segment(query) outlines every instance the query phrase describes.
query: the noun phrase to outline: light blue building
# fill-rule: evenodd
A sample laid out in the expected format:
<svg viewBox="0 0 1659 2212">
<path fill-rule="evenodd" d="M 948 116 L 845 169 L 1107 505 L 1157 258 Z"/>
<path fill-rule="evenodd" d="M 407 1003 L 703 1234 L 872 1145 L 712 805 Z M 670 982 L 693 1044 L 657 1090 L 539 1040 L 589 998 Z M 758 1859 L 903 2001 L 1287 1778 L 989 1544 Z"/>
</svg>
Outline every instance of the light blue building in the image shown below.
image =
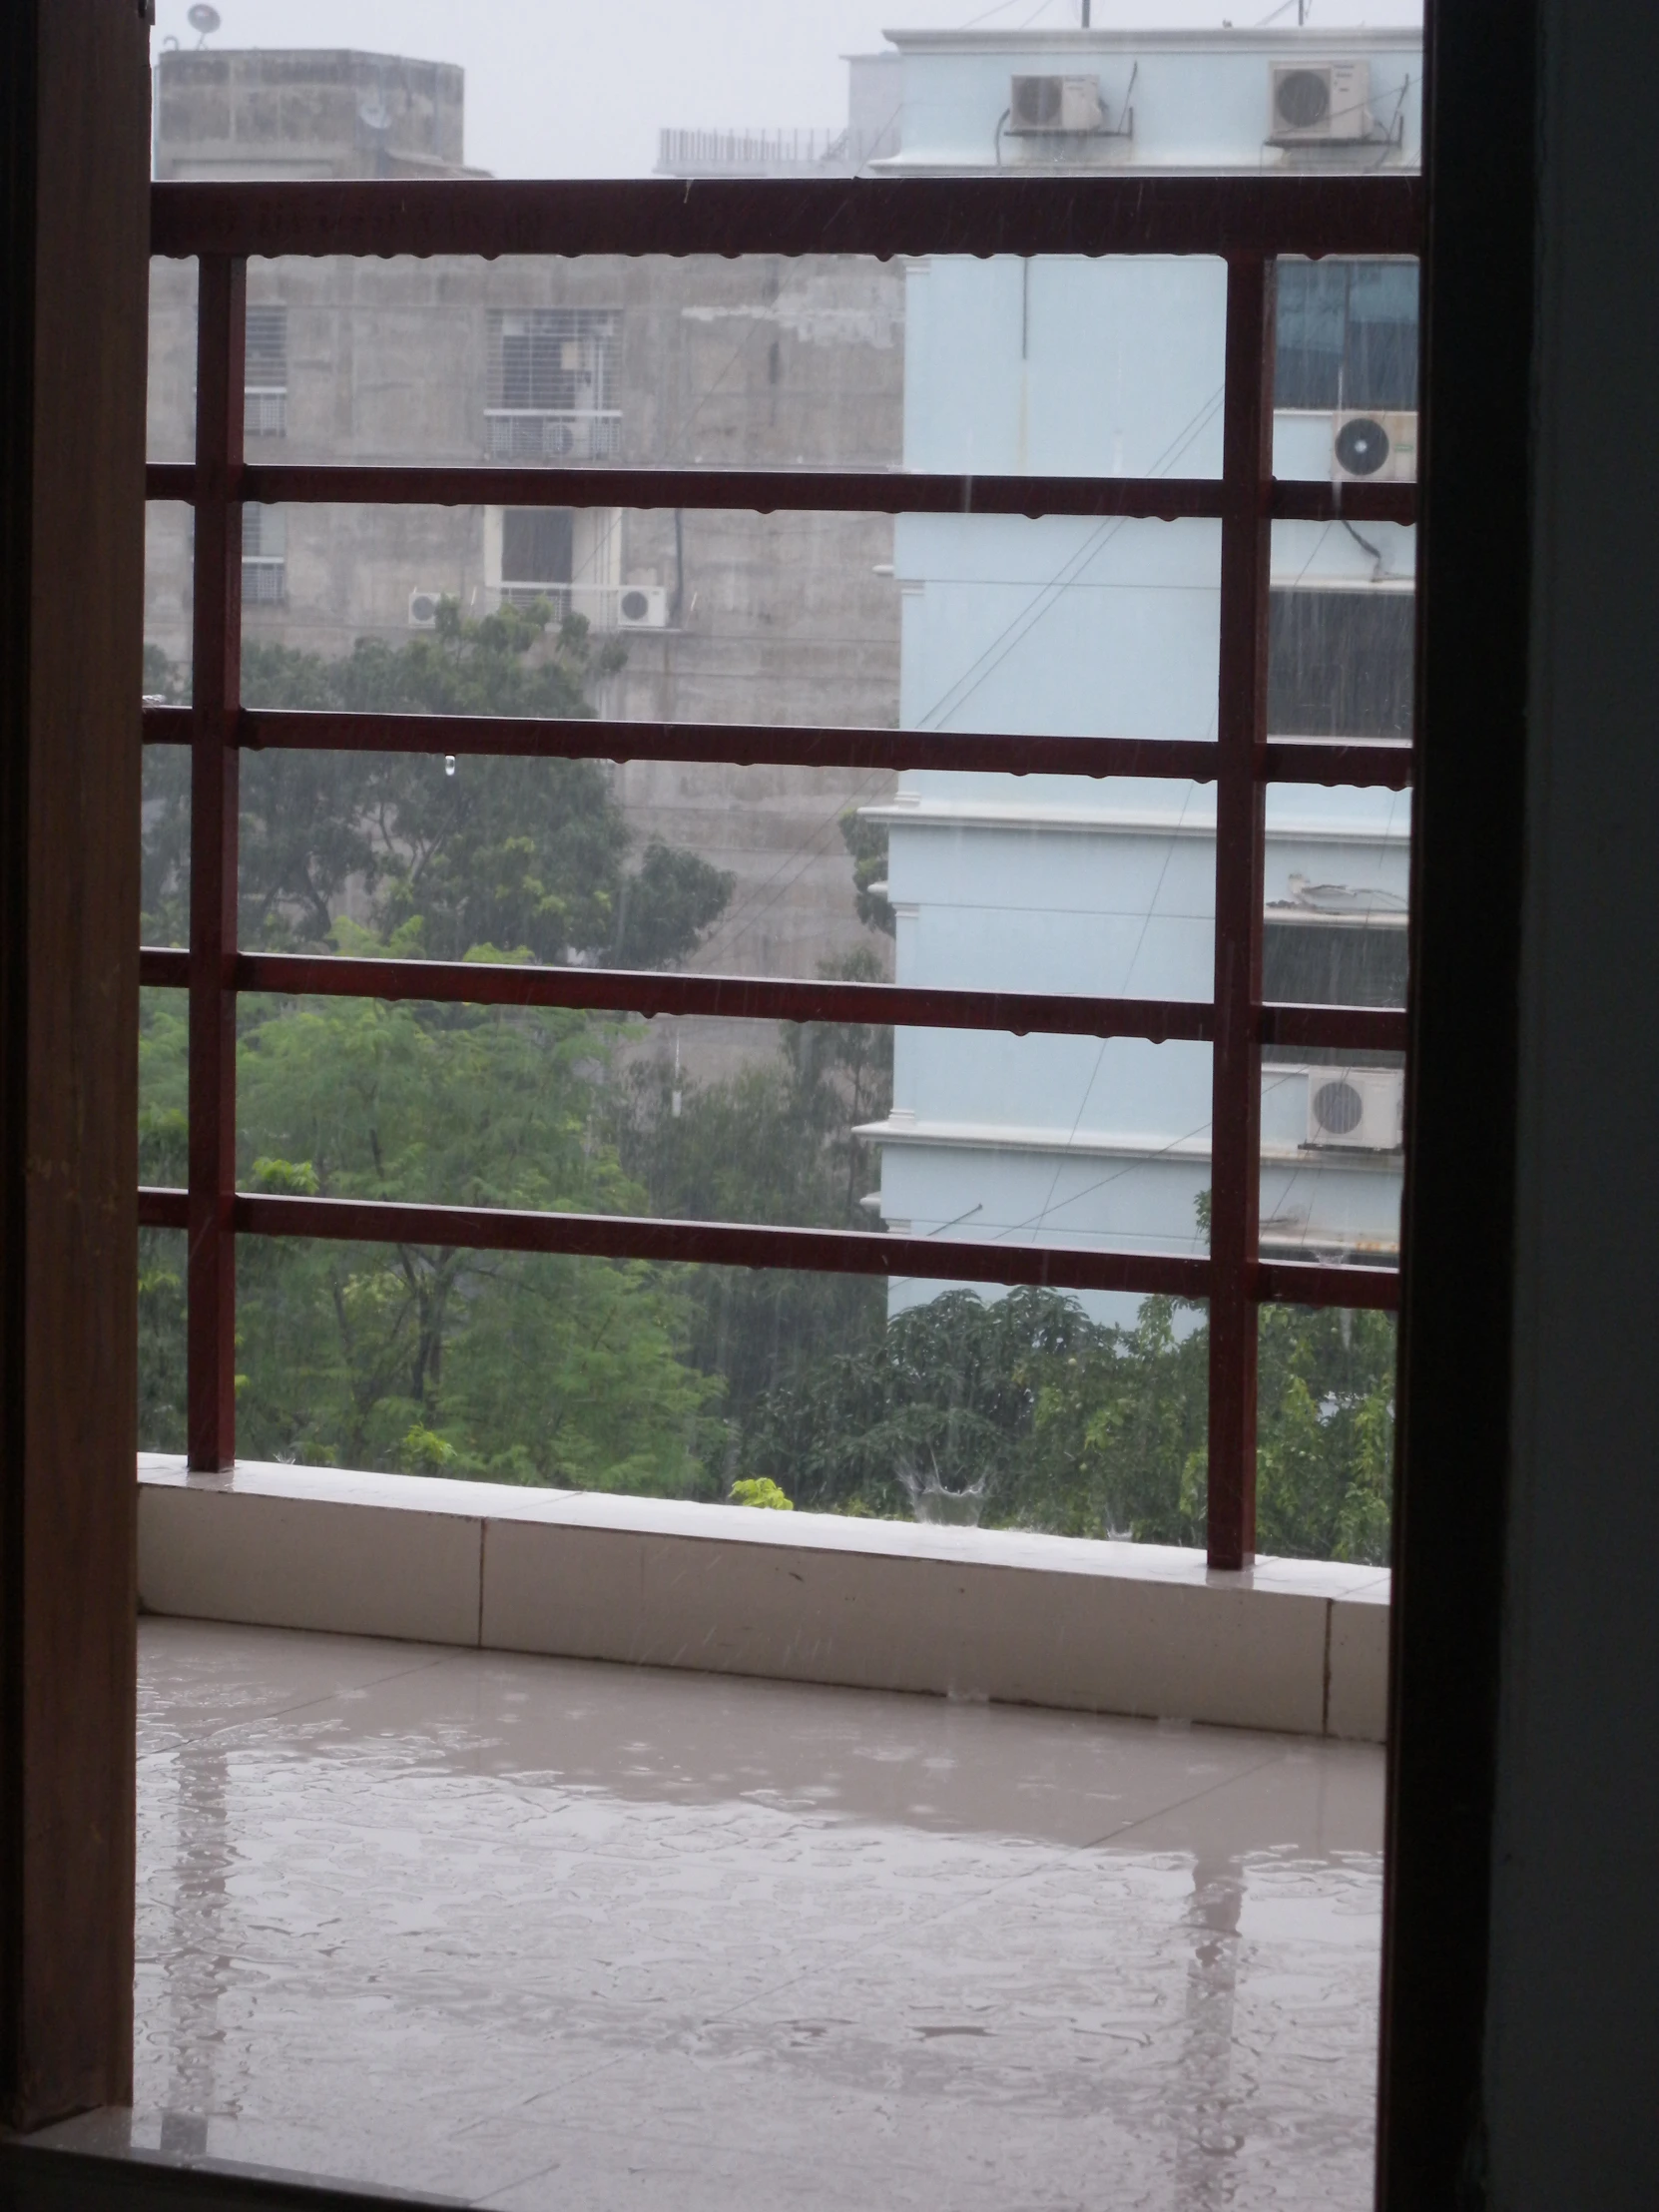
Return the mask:
<svg viewBox="0 0 1659 2212">
<path fill-rule="evenodd" d="M 1414 168 L 1420 148 L 1420 36 L 1416 31 L 1277 29 L 1234 32 L 896 33 L 900 151 L 874 166 L 909 173 L 981 171 L 1303 173 Z M 1157 780 L 1084 782 L 932 773 L 909 775 L 873 818 L 886 825 L 900 983 L 1209 999 L 1213 978 L 1214 789 Z M 929 516 L 900 519 L 893 566 L 902 598 L 902 722 L 907 728 L 1203 740 L 1216 735 L 1220 531 L 1218 523 Z M 917 262 L 906 274 L 905 465 L 928 470 L 1210 476 L 1221 473 L 1225 273 L 1217 260 Z M 894 1229 L 1012 1243 L 1203 1253 L 1197 1206 L 1210 1181 L 1211 1051 L 1199 1044 L 898 1031 L 891 1115 L 863 1132 L 880 1152 L 879 1213 Z M 1285 786 L 1268 795 L 1266 993 L 1271 998 L 1402 1003 L 1410 805 L 1406 794 Z M 1381 481 L 1415 474 L 1415 266 L 1325 262 L 1282 267 L 1275 461 L 1279 475 Z M 1280 523 L 1273 540 L 1271 735 L 1408 740 L 1413 547 L 1407 528 Z M 1396 1257 L 1401 1169 L 1399 1068 L 1275 1052 L 1263 1072 L 1263 1249 L 1373 1265 Z M 895 1284 L 894 1308 L 937 1295 L 937 1283 Z M 1125 1319 L 1138 1301 L 1100 1298 L 1097 1312 Z"/>
</svg>

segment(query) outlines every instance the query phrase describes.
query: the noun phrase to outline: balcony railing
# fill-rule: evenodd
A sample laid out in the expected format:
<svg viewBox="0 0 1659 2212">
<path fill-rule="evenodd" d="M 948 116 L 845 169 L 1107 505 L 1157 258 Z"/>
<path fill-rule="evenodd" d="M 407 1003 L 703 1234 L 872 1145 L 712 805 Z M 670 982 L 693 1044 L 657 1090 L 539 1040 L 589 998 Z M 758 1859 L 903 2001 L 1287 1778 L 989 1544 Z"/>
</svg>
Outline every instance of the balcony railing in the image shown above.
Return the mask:
<svg viewBox="0 0 1659 2212">
<path fill-rule="evenodd" d="M 622 414 L 620 409 L 545 409 L 500 407 L 486 410 L 489 451 L 493 460 L 601 461 L 614 459 L 620 454 Z"/>
<path fill-rule="evenodd" d="M 1272 468 L 1275 256 L 1411 255 L 1421 250 L 1422 187 L 1410 177 L 715 183 L 690 195 L 674 184 L 162 185 L 154 188 L 153 250 L 200 260 L 196 462 L 150 467 L 149 496 L 192 502 L 196 516 L 193 707 L 145 710 L 148 739 L 192 745 L 191 948 L 143 955 L 144 982 L 190 991 L 190 1183 L 141 1193 L 140 1222 L 188 1231 L 188 1428 L 191 1465 L 219 1469 L 234 1457 L 237 1237 L 295 1236 L 1158 1294 L 1207 1301 L 1209 1311 L 1208 1552 L 1215 1567 L 1238 1568 L 1254 1555 L 1257 1311 L 1263 1301 L 1384 1310 L 1397 1304 L 1396 1272 L 1264 1257 L 1259 1216 L 1262 1046 L 1400 1052 L 1407 1022 L 1397 1010 L 1263 1003 L 1265 793 L 1269 782 L 1404 788 L 1412 758 L 1399 746 L 1267 742 L 1266 699 L 1271 525 L 1277 519 L 1413 521 L 1416 486 L 1275 480 Z M 242 500 L 268 501 L 1216 518 L 1222 535 L 1218 737 L 1202 743 L 743 725 L 304 713 L 245 709 L 237 695 Z M 842 471 L 254 464 L 244 457 L 246 259 L 281 255 L 1204 255 L 1227 262 L 1223 467 L 1219 478 L 1037 477 Z M 236 942 L 237 759 L 243 746 L 294 748 L 1167 778 L 1217 785 L 1214 997 L 1199 1003 L 677 974 L 241 953 Z M 1123 1037 L 1206 1040 L 1213 1049 L 1210 1257 L 965 1243 L 900 1235 L 239 1193 L 236 1187 L 235 1006 L 248 991 Z"/>
</svg>

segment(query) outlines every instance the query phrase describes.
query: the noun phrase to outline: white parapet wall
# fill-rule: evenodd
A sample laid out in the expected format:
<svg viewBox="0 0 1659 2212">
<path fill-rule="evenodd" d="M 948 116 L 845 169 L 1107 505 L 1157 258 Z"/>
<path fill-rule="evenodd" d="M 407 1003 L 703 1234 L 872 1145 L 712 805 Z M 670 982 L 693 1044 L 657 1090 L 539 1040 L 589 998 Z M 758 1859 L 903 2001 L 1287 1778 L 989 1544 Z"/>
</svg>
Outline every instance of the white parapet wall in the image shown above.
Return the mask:
<svg viewBox="0 0 1659 2212">
<path fill-rule="evenodd" d="M 139 1600 L 152 1613 L 484 1648 L 1382 1741 L 1385 1724 L 1389 1575 L 1378 1568 L 1268 1559 L 1241 1573 L 1211 1572 L 1199 1551 L 1137 1544 L 249 1462 L 224 1475 L 188 1475 L 181 1460 L 141 1455 Z"/>
</svg>

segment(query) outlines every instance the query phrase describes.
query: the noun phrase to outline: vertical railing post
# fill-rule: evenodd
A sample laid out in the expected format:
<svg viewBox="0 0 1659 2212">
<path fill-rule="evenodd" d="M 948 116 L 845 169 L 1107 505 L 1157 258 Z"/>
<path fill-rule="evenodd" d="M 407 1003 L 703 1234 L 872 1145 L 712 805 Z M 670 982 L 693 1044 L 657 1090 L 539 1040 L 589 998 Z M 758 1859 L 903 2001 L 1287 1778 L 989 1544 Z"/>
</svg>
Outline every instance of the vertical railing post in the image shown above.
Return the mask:
<svg viewBox="0 0 1659 2212">
<path fill-rule="evenodd" d="M 240 474 L 243 458 L 246 316 L 246 260 L 219 254 L 201 257 L 198 315 L 193 661 L 189 1092 L 188 1448 L 191 1468 L 213 1471 L 231 1465 L 235 1451 L 235 1247 L 233 1229 L 236 1136 L 234 963 L 237 943 L 239 767 L 236 724 L 240 695 L 242 532 Z"/>
<path fill-rule="evenodd" d="M 1255 1545 L 1258 1313 L 1253 1292 L 1259 1240 L 1261 1095 L 1259 1013 L 1262 989 L 1268 605 L 1271 547 L 1273 265 L 1259 253 L 1229 258 L 1227 289 L 1220 634 L 1211 1222 L 1212 1287 L 1209 1312 L 1208 1554 L 1211 1566 L 1236 1570 L 1252 1561 Z"/>
</svg>

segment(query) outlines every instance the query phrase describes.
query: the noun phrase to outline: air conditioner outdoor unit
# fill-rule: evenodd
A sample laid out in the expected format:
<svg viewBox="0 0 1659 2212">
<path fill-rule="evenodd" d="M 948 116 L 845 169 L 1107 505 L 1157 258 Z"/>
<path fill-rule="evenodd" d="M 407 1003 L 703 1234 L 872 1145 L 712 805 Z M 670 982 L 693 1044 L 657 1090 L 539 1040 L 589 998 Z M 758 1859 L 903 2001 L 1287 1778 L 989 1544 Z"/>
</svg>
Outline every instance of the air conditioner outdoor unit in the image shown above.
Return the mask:
<svg viewBox="0 0 1659 2212">
<path fill-rule="evenodd" d="M 1009 111 L 1009 128 L 1013 134 L 1080 134 L 1101 131 L 1106 123 L 1098 77 L 1057 76 L 1017 76 L 1012 78 Z"/>
<path fill-rule="evenodd" d="M 623 586 L 617 596 L 617 628 L 622 629 L 641 629 L 664 628 L 668 623 L 668 592 L 664 586 Z"/>
<path fill-rule="evenodd" d="M 1369 64 L 1364 61 L 1313 63 L 1297 61 L 1272 65 L 1270 141 L 1277 144 L 1331 143 L 1369 139 L 1373 134 L 1369 101 Z"/>
<path fill-rule="evenodd" d="M 1332 471 L 1336 482 L 1379 482 L 1415 481 L 1417 472 L 1417 418 L 1414 411 L 1339 411 L 1334 420 Z"/>
<path fill-rule="evenodd" d="M 1403 1139 L 1403 1071 L 1398 1069 L 1353 1069 L 1332 1068 L 1309 1071 L 1307 1145 L 1317 1148 L 1388 1152 L 1400 1149 Z"/>
<path fill-rule="evenodd" d="M 440 600 L 444 595 L 435 591 L 416 589 L 409 594 L 407 621 L 411 629 L 430 630 L 435 628 Z"/>
</svg>

